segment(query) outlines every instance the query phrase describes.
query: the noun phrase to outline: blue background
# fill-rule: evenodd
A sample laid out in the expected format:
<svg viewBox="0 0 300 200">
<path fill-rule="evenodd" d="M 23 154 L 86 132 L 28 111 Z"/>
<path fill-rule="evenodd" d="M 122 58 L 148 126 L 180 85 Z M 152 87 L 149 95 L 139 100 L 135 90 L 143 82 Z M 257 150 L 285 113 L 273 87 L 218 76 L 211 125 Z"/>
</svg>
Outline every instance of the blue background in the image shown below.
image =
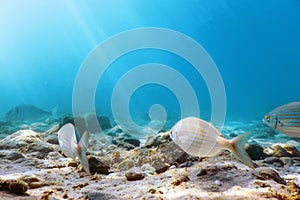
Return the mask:
<svg viewBox="0 0 300 200">
<path fill-rule="evenodd" d="M 0 0 L 0 7 L 0 112 L 3 116 L 10 108 L 22 103 L 32 104 L 44 109 L 49 110 L 57 105 L 60 113 L 71 113 L 72 103 L 72 91 L 77 72 L 86 57 L 97 45 L 112 36 L 126 30 L 145 27 L 160 27 L 172 29 L 187 35 L 203 46 L 215 62 L 220 72 L 224 82 L 227 96 L 227 119 L 246 120 L 258 119 L 278 105 L 300 100 L 300 86 L 299 82 L 300 68 L 300 0 L 258 0 L 254 1 L 246 0 L 188 0 L 132 1 L 97 0 L 75 1 L 58 0 L 46 1 L 34 0 L 22 1 L 12 0 L 8 1 Z M 130 68 L 144 63 L 155 62 L 169 65 L 178 70 L 188 78 L 195 89 L 199 99 L 200 108 L 206 117 L 210 112 L 210 99 L 207 88 L 200 75 L 196 75 L 187 62 L 169 53 L 156 50 L 142 50 L 123 56 L 110 67 L 98 86 L 96 98 L 96 106 L 100 114 L 110 115 L 110 96 L 115 83 Z M 166 108 L 168 113 L 179 113 L 179 104 L 174 95 L 164 88 L 155 85 L 142 87 L 134 94 L 130 107 L 133 114 L 146 112 L 153 103 L 162 103 Z M 120 71 L 120 66 L 124 66 Z"/>
</svg>

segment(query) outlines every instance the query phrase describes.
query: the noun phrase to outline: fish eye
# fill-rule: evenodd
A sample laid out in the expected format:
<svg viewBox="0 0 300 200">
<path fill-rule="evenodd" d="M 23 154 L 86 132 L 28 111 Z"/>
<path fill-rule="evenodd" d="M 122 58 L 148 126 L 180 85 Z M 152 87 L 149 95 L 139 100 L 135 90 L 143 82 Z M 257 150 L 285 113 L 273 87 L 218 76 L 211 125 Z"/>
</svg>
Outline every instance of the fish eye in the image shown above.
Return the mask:
<svg viewBox="0 0 300 200">
<path fill-rule="evenodd" d="M 270 115 L 266 115 L 265 118 L 267 121 L 270 121 Z"/>
</svg>

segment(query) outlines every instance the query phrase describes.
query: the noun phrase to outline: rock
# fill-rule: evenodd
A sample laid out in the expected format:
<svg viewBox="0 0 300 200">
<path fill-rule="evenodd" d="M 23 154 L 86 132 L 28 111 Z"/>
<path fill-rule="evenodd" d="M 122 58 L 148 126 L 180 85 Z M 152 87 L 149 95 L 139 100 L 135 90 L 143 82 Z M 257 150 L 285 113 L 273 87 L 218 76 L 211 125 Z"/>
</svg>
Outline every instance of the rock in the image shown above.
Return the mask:
<svg viewBox="0 0 300 200">
<path fill-rule="evenodd" d="M 197 176 L 203 176 L 208 174 L 206 169 L 201 169 L 199 173 L 198 172 Z"/>
<path fill-rule="evenodd" d="M 97 173 L 100 174 L 105 174 L 105 175 L 109 174 L 109 171 L 110 167 L 97 158 L 92 156 L 89 156 L 88 158 L 90 169 L 91 174 Z"/>
<path fill-rule="evenodd" d="M 246 151 L 249 155 L 252 160 L 263 160 L 265 157 L 263 149 L 263 147 L 257 144 L 247 144 L 249 145 L 245 145 L 245 149 Z"/>
<path fill-rule="evenodd" d="M 0 150 L 0 159 L 15 160 L 19 159 L 20 158 L 24 158 L 23 154 L 16 151 L 10 150 Z"/>
<path fill-rule="evenodd" d="M 129 138 L 128 139 L 124 139 L 123 141 L 130 144 L 134 145 L 135 147 L 139 147 L 140 143 L 141 142 L 137 139 Z"/>
<path fill-rule="evenodd" d="M 122 161 L 117 167 L 118 169 L 122 171 L 126 171 L 133 167 L 134 165 L 134 161 L 130 159 L 126 159 Z"/>
<path fill-rule="evenodd" d="M 283 161 L 279 158 L 275 157 L 268 157 L 264 159 L 263 163 L 271 164 L 279 167 L 283 167 L 284 165 Z"/>
<path fill-rule="evenodd" d="M 291 166 L 292 164 L 292 159 L 289 157 L 281 157 L 280 160 L 285 164 L 283 165 Z"/>
<path fill-rule="evenodd" d="M 148 174 L 152 174 L 152 175 L 156 172 L 155 168 L 150 165 L 151 164 L 145 164 L 141 166 L 141 170 L 145 173 Z"/>
<path fill-rule="evenodd" d="M 155 172 L 158 174 L 162 173 L 168 170 L 170 166 L 168 163 L 156 162 L 155 163 L 154 161 L 153 166 L 156 170 Z"/>
<path fill-rule="evenodd" d="M 41 137 L 40 139 L 40 134 L 35 132 L 31 130 L 20 130 L 8 136 L 0 141 L 0 149 L 16 149 L 38 142 L 42 142 Z"/>
<path fill-rule="evenodd" d="M 166 133 L 160 133 L 154 136 L 148 138 L 145 144 L 145 147 L 149 148 L 154 147 L 158 147 L 165 144 L 172 141 L 171 140 L 171 139 L 169 135 L 169 132 L 164 132 Z"/>
<path fill-rule="evenodd" d="M 52 145 L 48 143 L 42 142 L 35 142 L 37 143 L 32 143 L 22 147 L 19 149 L 21 153 L 38 153 L 38 158 L 45 158 L 50 152 L 59 151 L 59 147 L 57 146 Z"/>
<path fill-rule="evenodd" d="M 281 184 L 286 185 L 286 181 L 281 177 L 280 176 L 278 171 L 270 167 L 260 167 L 258 168 L 257 168 L 252 171 L 252 175 L 258 179 L 263 180 L 273 180 L 278 183 Z"/>
<path fill-rule="evenodd" d="M 270 147 L 265 149 L 264 148 L 264 153 L 268 155 L 268 156 L 279 157 L 300 157 L 300 153 L 298 149 L 293 145 L 289 144 L 275 144 Z"/>
<path fill-rule="evenodd" d="M 45 140 L 47 143 L 59 145 L 58 139 L 57 135 L 50 135 L 46 137 Z"/>
<path fill-rule="evenodd" d="M 139 173 L 135 172 L 137 173 L 130 172 L 128 173 L 126 173 L 125 176 L 128 181 L 132 181 L 141 180 L 145 177 L 144 173 Z"/>
<path fill-rule="evenodd" d="M 194 164 L 193 163 L 192 161 L 188 161 L 184 163 L 183 163 L 178 166 L 180 168 L 190 167 Z"/>
<path fill-rule="evenodd" d="M 182 182 L 186 182 L 190 180 L 188 176 L 184 175 L 180 175 L 182 176 L 174 177 L 171 183 L 172 185 L 177 186 L 181 184 Z"/>
<path fill-rule="evenodd" d="M 87 193 L 87 197 L 85 198 L 92 200 L 113 200 L 120 199 L 115 196 L 111 194 L 99 192 L 96 192 L 92 191 L 94 192 L 89 192 Z"/>
<path fill-rule="evenodd" d="M 49 186 L 49 182 L 48 184 L 45 180 L 43 180 L 38 177 L 34 175 L 27 175 L 23 176 L 17 179 L 24 182 L 28 184 L 29 188 L 32 189 L 39 188 L 45 186 Z"/>
<path fill-rule="evenodd" d="M 28 184 L 22 181 L 18 180 L 9 179 L 5 180 L 0 179 L 0 191 L 3 190 L 20 195 L 24 195 L 27 191 L 29 189 Z"/>
</svg>

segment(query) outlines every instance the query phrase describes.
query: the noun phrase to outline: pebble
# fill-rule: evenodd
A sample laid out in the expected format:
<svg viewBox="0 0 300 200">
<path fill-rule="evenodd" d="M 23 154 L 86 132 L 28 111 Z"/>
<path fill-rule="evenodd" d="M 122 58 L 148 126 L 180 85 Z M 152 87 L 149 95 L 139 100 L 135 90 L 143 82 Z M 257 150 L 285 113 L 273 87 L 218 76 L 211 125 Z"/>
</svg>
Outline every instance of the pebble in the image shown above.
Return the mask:
<svg viewBox="0 0 300 200">
<path fill-rule="evenodd" d="M 110 167 L 104 163 L 99 159 L 93 156 L 89 156 L 88 159 L 91 174 L 95 174 L 96 173 L 101 174 L 105 174 L 105 175 L 109 174 L 109 171 Z"/>
<path fill-rule="evenodd" d="M 283 161 L 279 158 L 275 157 L 268 157 L 264 159 L 263 163 L 265 163 L 274 165 L 278 167 L 283 167 L 284 165 Z"/>
<path fill-rule="evenodd" d="M 138 173 L 128 172 L 130 173 L 126 173 L 125 176 L 128 181 L 132 181 L 141 180 L 145 177 L 145 174 L 143 173 Z"/>
<path fill-rule="evenodd" d="M 185 175 L 181 175 L 177 177 L 174 177 L 171 183 L 172 185 L 177 186 L 181 184 L 183 182 L 185 182 L 190 181 L 189 177 Z"/>
<path fill-rule="evenodd" d="M 16 160 L 20 158 L 24 158 L 24 155 L 23 154 L 16 151 L 10 150 L 1 150 L 0 153 L 0 158 L 3 159 L 12 160 Z"/>
<path fill-rule="evenodd" d="M 258 168 L 257 168 L 252 171 L 252 175 L 258 179 L 263 180 L 273 180 L 278 183 L 285 185 L 286 185 L 286 181 L 281 177 L 280 176 L 278 171 L 270 167 L 260 167 Z"/>
<path fill-rule="evenodd" d="M 265 157 L 264 151 L 263 147 L 258 144 L 248 144 L 244 146 L 246 151 L 249 155 L 252 160 L 263 160 Z"/>
</svg>

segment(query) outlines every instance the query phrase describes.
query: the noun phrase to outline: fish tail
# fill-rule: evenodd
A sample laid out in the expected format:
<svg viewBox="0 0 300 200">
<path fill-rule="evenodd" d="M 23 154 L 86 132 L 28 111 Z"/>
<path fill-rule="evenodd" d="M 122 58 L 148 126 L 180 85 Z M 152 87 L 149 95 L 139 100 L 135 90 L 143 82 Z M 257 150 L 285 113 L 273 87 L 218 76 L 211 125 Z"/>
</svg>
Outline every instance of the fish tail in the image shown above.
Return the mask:
<svg viewBox="0 0 300 200">
<path fill-rule="evenodd" d="M 230 140 L 230 143 L 232 147 L 231 151 L 245 164 L 251 168 L 254 168 L 254 165 L 251 158 L 249 156 L 245 149 L 244 150 L 244 145 L 247 141 L 251 134 L 250 132 L 247 132 L 240 135 Z"/>
<path fill-rule="evenodd" d="M 79 157 L 78 155 L 81 164 L 86 173 L 90 175 L 90 171 L 89 164 L 86 154 L 86 151 L 88 147 L 89 141 L 89 133 L 86 131 L 81 138 L 80 141 L 79 145 L 80 145 L 81 152 L 79 152 Z"/>
<path fill-rule="evenodd" d="M 83 168 L 86 173 L 90 175 L 90 171 L 89 164 L 86 154 L 86 150 L 82 149 L 83 150 L 79 153 L 78 157 Z"/>
</svg>

